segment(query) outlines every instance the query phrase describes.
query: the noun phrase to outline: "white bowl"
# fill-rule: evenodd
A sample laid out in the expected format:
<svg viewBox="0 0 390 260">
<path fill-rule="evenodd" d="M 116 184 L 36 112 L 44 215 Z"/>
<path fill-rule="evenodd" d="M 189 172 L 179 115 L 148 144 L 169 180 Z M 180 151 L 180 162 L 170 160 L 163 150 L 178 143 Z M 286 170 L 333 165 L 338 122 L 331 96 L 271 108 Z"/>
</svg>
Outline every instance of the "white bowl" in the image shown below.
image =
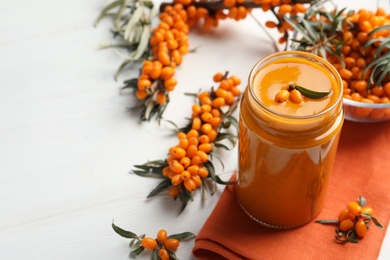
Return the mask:
<svg viewBox="0 0 390 260">
<path fill-rule="evenodd" d="M 345 98 L 343 98 L 343 103 L 345 115 L 345 119 L 351 121 L 371 123 L 372 122 L 380 122 L 390 120 L 390 103 L 380 104 L 377 103 L 373 104 L 360 102 Z"/>
</svg>

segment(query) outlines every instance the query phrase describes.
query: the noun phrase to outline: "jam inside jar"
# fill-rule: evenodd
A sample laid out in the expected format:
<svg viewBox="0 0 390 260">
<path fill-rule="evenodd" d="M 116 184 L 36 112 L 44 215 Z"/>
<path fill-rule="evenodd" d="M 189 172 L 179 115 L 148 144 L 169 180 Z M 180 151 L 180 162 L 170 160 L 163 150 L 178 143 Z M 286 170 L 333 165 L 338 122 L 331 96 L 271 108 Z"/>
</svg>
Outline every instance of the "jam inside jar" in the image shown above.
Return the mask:
<svg viewBox="0 0 390 260">
<path fill-rule="evenodd" d="M 342 82 L 340 76 L 334 67 L 322 58 L 305 52 L 293 51 L 287 51 L 274 54 L 258 62 L 250 72 L 248 83 L 241 102 L 239 120 L 238 164 L 236 192 L 239 203 L 245 212 L 256 221 L 268 227 L 286 229 L 301 226 L 313 220 L 319 213 L 323 206 L 336 153 L 340 132 L 344 119 L 344 115 L 342 107 Z M 320 98 L 311 98 L 304 96 L 302 102 L 298 104 L 291 101 L 279 102 L 275 100 L 276 93 L 293 85 L 299 86 L 318 92 L 331 92 L 327 96 Z"/>
</svg>

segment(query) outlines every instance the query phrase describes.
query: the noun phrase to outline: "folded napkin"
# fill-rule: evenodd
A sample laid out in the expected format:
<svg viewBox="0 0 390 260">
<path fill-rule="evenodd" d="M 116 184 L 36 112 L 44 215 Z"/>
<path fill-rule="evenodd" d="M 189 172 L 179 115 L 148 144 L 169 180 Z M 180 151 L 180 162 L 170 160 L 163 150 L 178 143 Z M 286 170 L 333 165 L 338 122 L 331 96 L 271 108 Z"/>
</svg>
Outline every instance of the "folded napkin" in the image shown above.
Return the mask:
<svg viewBox="0 0 390 260">
<path fill-rule="evenodd" d="M 193 255 L 199 259 L 253 259 L 257 260 L 310 259 L 363 259 L 368 260 L 377 258 L 389 223 L 390 211 L 390 122 L 367 124 L 346 121 L 343 127 L 338 149 L 324 208 L 316 219 L 337 219 L 340 211 L 345 208 L 347 203 L 355 200 L 361 195 L 367 199 L 367 205 L 374 209 L 374 215 L 386 230 L 381 230 L 372 223 L 366 236 L 357 244 L 348 243 L 340 244 L 335 241 L 335 226 L 324 225 L 313 222 L 299 228 L 288 230 L 275 230 L 263 227 L 252 220 L 243 212 L 236 199 L 234 186 L 226 187 L 218 203 L 197 236 L 193 250 Z"/>
</svg>

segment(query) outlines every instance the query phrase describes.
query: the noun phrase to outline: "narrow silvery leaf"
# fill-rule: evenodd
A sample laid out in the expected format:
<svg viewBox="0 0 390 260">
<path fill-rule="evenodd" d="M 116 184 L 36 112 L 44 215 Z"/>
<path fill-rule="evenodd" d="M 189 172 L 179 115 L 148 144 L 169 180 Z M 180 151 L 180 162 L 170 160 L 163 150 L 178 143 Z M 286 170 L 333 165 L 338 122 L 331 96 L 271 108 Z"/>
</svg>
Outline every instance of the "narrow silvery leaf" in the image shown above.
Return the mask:
<svg viewBox="0 0 390 260">
<path fill-rule="evenodd" d="M 104 8 L 103 9 L 102 11 L 96 20 L 94 24 L 96 26 L 97 26 L 101 19 L 105 17 L 106 16 L 108 11 L 113 8 L 119 5 L 120 5 L 123 0 L 119 0 L 115 1 L 111 3 Z"/>
<path fill-rule="evenodd" d="M 301 94 L 305 96 L 306 97 L 313 99 L 318 99 L 323 98 L 329 95 L 332 92 L 319 92 L 308 89 L 301 86 L 295 86 L 295 90 L 296 89 L 301 92 Z"/>
<path fill-rule="evenodd" d="M 138 236 L 134 233 L 129 231 L 127 231 L 115 225 L 113 221 L 112 223 L 112 227 L 116 233 L 123 237 L 127 238 L 136 239 L 137 237 Z"/>
<path fill-rule="evenodd" d="M 125 40 L 129 40 L 130 32 L 134 30 L 136 25 L 140 20 L 141 16 L 142 17 L 144 10 L 144 6 L 141 5 L 135 10 L 132 16 L 129 20 L 126 26 L 124 34 L 124 38 Z"/>
<path fill-rule="evenodd" d="M 132 58 L 134 60 L 136 60 L 140 58 L 145 51 L 147 49 L 151 32 L 150 31 L 150 27 L 149 25 L 145 25 L 143 29 L 143 30 L 140 41 L 135 54 Z"/>
<path fill-rule="evenodd" d="M 126 8 L 126 6 L 128 2 L 128 0 L 122 0 L 121 6 L 118 11 L 114 21 L 114 27 L 118 33 L 119 31 L 120 33 L 120 28 L 119 23 L 121 19 L 122 15 L 124 12 Z"/>
</svg>

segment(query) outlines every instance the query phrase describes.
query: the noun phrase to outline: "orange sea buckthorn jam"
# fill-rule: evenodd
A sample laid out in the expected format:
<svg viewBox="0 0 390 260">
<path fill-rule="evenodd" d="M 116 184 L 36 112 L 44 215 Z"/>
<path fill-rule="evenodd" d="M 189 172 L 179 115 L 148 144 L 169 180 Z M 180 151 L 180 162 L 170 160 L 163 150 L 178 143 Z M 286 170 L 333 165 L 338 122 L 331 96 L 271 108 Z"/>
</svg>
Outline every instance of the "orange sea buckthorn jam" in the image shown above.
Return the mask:
<svg viewBox="0 0 390 260">
<path fill-rule="evenodd" d="M 257 63 L 251 71 L 248 84 L 241 103 L 239 122 L 239 165 L 238 169 L 236 191 L 239 202 L 246 213 L 260 223 L 273 228 L 291 228 L 303 225 L 311 221 L 322 209 L 337 148 L 339 136 L 344 118 L 342 107 L 342 85 L 340 76 L 334 68 L 326 61 L 314 55 L 302 52 L 289 51 L 274 54 Z M 282 89 L 288 89 L 289 84 L 299 85 L 308 89 L 321 92 L 331 92 L 328 96 L 318 99 L 312 99 L 304 97 L 302 103 L 296 104 L 290 100 L 279 102 L 275 100 L 276 93 Z"/>
</svg>

